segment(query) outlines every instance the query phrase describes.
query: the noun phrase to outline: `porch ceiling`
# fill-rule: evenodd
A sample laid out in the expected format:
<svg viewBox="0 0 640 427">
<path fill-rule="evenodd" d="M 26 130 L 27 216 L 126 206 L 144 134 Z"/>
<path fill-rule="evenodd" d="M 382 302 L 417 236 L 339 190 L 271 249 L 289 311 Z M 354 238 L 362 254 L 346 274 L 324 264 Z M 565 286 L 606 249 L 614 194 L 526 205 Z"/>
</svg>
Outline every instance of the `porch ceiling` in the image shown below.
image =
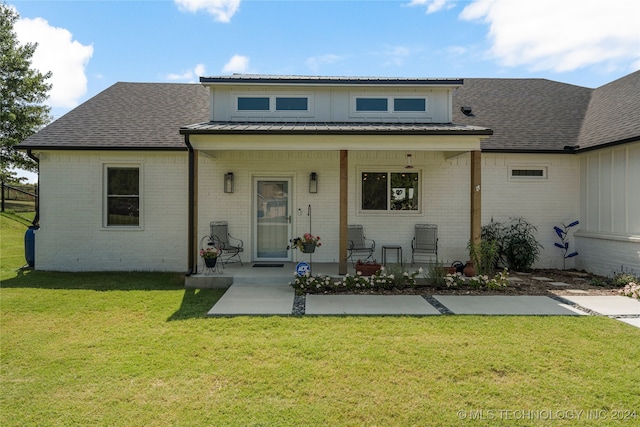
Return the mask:
<svg viewBox="0 0 640 427">
<path fill-rule="evenodd" d="M 182 127 L 180 133 L 189 136 L 189 142 L 195 149 L 204 150 L 375 150 L 451 151 L 455 152 L 480 150 L 480 142 L 492 134 L 490 129 L 480 127 L 450 124 L 400 123 L 265 123 L 211 122 Z"/>
</svg>

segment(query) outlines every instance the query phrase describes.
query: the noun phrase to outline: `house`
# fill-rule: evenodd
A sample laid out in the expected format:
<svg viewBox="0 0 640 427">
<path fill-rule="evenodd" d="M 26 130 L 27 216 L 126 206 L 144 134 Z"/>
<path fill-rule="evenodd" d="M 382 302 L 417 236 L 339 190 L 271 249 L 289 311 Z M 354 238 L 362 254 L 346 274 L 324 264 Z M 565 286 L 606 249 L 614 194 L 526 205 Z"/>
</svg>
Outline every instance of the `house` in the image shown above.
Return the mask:
<svg viewBox="0 0 640 427">
<path fill-rule="evenodd" d="M 40 228 L 36 233 L 36 268 L 46 270 L 140 270 L 196 272 L 200 267 L 197 253 L 211 221 L 228 221 L 231 234 L 244 241 L 244 261 L 307 261 L 309 256 L 286 249 L 290 239 L 309 231 L 322 237 L 323 246 L 314 254 L 314 262 L 338 263 L 339 273 L 346 273 L 346 225 L 362 224 L 368 238 L 376 240 L 376 259 L 383 245 L 401 245 L 405 261 L 410 259 L 410 245 L 415 223 L 438 224 L 439 258 L 446 262 L 467 259 L 467 242 L 478 239 L 481 224 L 523 216 L 538 228 L 538 238 L 545 247 L 535 267 L 563 267 L 553 226 L 580 220 L 580 228 L 571 238 L 580 255 L 569 260 L 567 266 L 607 275 L 620 268 L 640 270 L 640 200 L 634 185 L 640 183 L 640 71 L 593 90 L 542 79 L 429 79 L 239 75 L 200 78 L 202 84 L 116 83 L 20 144 L 40 161 Z"/>
</svg>

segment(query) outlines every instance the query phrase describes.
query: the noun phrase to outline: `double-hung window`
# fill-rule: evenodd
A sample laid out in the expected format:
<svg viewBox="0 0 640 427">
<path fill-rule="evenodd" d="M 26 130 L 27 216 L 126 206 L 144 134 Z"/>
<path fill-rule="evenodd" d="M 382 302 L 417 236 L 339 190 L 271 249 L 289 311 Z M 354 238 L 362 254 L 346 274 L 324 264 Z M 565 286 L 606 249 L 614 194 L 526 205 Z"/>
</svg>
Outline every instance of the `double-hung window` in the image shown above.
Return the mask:
<svg viewBox="0 0 640 427">
<path fill-rule="evenodd" d="M 108 166 L 105 171 L 106 179 L 106 183 L 105 220 L 106 226 L 130 226 L 137 227 L 141 226 L 140 219 L 140 168 L 136 166 Z"/>
<path fill-rule="evenodd" d="M 374 172 L 361 172 L 361 210 L 367 212 L 382 211 L 417 211 L 420 209 L 419 186 L 419 172 L 384 172 L 374 171 Z"/>
</svg>

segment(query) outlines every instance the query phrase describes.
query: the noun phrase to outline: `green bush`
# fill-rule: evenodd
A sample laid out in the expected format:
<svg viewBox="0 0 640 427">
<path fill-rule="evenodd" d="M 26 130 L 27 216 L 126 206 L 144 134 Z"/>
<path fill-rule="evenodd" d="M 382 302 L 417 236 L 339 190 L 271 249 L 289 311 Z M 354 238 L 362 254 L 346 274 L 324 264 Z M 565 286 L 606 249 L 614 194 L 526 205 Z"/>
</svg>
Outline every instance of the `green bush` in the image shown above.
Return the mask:
<svg viewBox="0 0 640 427">
<path fill-rule="evenodd" d="M 482 227 L 482 241 L 493 242 L 496 246 L 497 255 L 494 264 L 494 272 L 500 264 L 507 267 L 511 270 L 520 271 L 528 271 L 539 257 L 542 246 L 537 240 L 535 234 L 538 229 L 524 218 L 513 218 L 509 223 L 505 224 L 492 220 L 490 224 Z"/>
</svg>

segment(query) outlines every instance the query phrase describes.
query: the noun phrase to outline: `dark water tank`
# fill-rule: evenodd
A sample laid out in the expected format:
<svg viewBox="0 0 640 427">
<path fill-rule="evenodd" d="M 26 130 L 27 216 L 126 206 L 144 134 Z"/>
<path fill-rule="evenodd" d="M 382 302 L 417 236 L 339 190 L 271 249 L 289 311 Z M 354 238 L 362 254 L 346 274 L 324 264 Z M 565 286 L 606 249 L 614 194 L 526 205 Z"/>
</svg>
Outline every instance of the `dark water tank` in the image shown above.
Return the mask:
<svg viewBox="0 0 640 427">
<path fill-rule="evenodd" d="M 35 230 L 39 229 L 39 226 L 35 225 L 31 225 L 27 230 L 25 234 L 24 240 L 25 254 L 25 258 L 29 266 L 33 268 L 35 265 Z"/>
</svg>

